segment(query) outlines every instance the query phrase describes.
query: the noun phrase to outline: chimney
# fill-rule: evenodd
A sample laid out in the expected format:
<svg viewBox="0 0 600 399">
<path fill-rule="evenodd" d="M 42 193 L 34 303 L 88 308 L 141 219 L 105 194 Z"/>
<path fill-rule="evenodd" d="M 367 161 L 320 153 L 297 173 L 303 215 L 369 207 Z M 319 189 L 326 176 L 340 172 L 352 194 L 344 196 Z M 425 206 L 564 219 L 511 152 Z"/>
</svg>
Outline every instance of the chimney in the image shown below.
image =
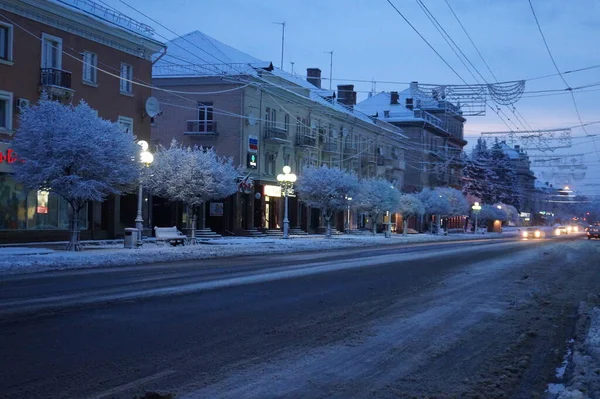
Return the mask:
<svg viewBox="0 0 600 399">
<path fill-rule="evenodd" d="M 406 102 L 405 107 L 410 110 L 413 110 L 414 106 L 413 105 L 413 98 L 406 98 Z"/>
<path fill-rule="evenodd" d="M 338 85 L 338 93 L 337 97 L 339 103 L 343 104 L 351 108 L 356 104 L 356 93 L 354 90 L 354 85 Z"/>
<path fill-rule="evenodd" d="M 307 68 L 307 81 L 312 84 L 318 88 L 321 88 L 321 70 L 318 68 Z"/>
<path fill-rule="evenodd" d="M 418 82 L 416 81 L 412 81 L 410 84 L 410 88 L 411 94 L 415 94 L 413 93 L 418 90 Z"/>
<path fill-rule="evenodd" d="M 394 105 L 395 104 L 399 104 L 399 94 L 397 91 L 393 91 L 389 94 L 391 94 L 390 104 Z"/>
</svg>

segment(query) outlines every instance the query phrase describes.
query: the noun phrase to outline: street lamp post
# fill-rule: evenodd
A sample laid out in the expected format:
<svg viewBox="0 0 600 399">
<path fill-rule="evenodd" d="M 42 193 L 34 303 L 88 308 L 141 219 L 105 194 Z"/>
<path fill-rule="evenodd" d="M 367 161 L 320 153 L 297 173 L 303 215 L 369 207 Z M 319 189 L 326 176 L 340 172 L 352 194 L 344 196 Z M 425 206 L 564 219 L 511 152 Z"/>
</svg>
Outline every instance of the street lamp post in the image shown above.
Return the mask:
<svg viewBox="0 0 600 399">
<path fill-rule="evenodd" d="M 142 245 L 143 219 L 142 215 L 143 195 L 143 186 L 140 180 L 138 196 L 138 201 L 137 214 L 135 220 L 136 229 L 138 230 L 138 236 L 137 245 L 140 246 Z M 153 162 L 154 158 L 152 153 L 148 151 L 148 142 L 141 140 L 137 144 L 141 147 L 140 156 L 140 162 L 144 164 L 147 167 Z"/>
<path fill-rule="evenodd" d="M 344 197 L 347 201 L 347 212 L 346 229 L 346 233 L 348 233 L 349 235 L 351 228 L 351 220 L 350 216 L 351 216 L 350 202 L 352 201 L 352 197 L 348 196 Z"/>
<path fill-rule="evenodd" d="M 477 222 L 478 214 L 482 208 L 478 202 L 475 202 L 473 206 L 472 205 L 472 209 L 475 215 L 475 220 L 474 233 L 477 234 L 477 226 L 478 226 Z"/>
<path fill-rule="evenodd" d="M 279 174 L 277 178 L 282 190 L 282 194 L 284 197 L 284 209 L 283 232 L 283 237 L 281 238 L 288 239 L 289 237 L 289 231 L 288 208 L 288 196 L 292 191 L 294 182 L 296 182 L 297 178 L 296 174 L 291 173 L 291 167 L 287 166 L 283 166 L 283 174 Z"/>
</svg>

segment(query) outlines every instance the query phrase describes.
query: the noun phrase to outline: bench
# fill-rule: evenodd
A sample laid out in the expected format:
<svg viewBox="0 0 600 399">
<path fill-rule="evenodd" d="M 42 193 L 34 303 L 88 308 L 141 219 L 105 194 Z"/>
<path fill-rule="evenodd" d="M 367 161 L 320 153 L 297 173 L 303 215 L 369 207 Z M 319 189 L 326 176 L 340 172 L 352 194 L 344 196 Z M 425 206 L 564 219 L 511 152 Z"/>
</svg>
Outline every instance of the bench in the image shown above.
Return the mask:
<svg viewBox="0 0 600 399">
<path fill-rule="evenodd" d="M 168 241 L 171 245 L 175 246 L 179 244 L 185 245 L 187 238 L 188 237 L 181 232 L 175 227 L 154 227 L 156 241 Z"/>
</svg>

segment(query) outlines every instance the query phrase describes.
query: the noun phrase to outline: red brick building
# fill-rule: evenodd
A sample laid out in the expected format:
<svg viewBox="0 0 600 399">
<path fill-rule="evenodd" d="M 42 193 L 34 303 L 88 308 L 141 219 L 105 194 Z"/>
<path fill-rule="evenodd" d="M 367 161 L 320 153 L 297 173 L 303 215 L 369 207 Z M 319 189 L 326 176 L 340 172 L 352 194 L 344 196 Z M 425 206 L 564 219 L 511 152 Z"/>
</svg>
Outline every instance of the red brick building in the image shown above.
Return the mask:
<svg viewBox="0 0 600 399">
<path fill-rule="evenodd" d="M 8 157 L 11 139 L 18 128 L 19 108 L 37 102 L 43 90 L 59 101 L 76 104 L 83 99 L 103 118 L 118 122 L 142 140 L 150 140 L 150 118 L 144 114 L 144 104 L 151 95 L 151 89 L 132 82 L 151 83 L 152 59 L 166 47 L 152 37 L 152 29 L 121 14 L 89 0 L 68 1 L 8 0 L 0 3 L 0 152 L 0 244 L 12 241 L 64 240 L 67 226 L 66 203 L 51 193 L 23 192 L 11 176 L 12 166 Z M 111 197 L 103 203 L 89 204 L 83 218 L 82 238 L 113 238 L 119 236 L 125 227 L 133 226 L 136 210 L 135 196 Z M 45 201 L 47 206 L 41 208 L 45 213 L 39 213 L 38 201 Z M 151 216 L 146 208 L 144 219 L 148 223 Z"/>
</svg>

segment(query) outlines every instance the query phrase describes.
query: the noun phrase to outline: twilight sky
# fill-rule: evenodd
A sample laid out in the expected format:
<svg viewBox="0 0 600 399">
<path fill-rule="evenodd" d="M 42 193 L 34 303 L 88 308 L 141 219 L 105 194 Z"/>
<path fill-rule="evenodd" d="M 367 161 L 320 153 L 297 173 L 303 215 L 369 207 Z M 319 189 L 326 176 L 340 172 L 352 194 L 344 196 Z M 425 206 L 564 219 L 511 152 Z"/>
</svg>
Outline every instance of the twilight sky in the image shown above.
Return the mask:
<svg viewBox="0 0 600 399">
<path fill-rule="evenodd" d="M 125 5 L 123 1 L 179 34 L 199 30 L 220 41 L 279 67 L 281 54 L 281 26 L 272 23 L 286 21 L 285 38 L 284 69 L 290 72 L 294 61 L 294 73 L 305 75 L 307 67 L 320 67 L 325 78 L 329 77 L 330 54 L 325 53 L 333 50 L 333 86 L 346 83 L 355 84 L 359 102 L 372 90 L 371 80 L 380 81 L 375 84 L 376 91 L 403 90 L 410 81 L 441 84 L 463 84 L 462 80 L 440 59 L 385 0 L 168 0 L 103 0 L 107 4 L 156 29 L 159 39 L 173 39 L 174 35 Z M 557 74 L 535 23 L 528 0 L 447 0 L 468 32 L 499 81 L 528 79 Z M 600 22 L 600 0 L 531 0 L 548 43 L 559 69 L 563 72 L 593 66 L 600 65 Z M 526 82 L 524 97 L 514 105 L 533 129 L 573 127 L 580 124 L 572 99 L 559 75 Z M 556 151 L 556 154 L 584 154 L 588 168 L 586 180 L 574 183 L 575 189 L 584 193 L 600 195 L 600 123 L 587 127 L 587 134 L 599 134 L 595 142 L 579 127 L 572 129 L 574 147 Z M 469 85 L 477 83 L 447 44 L 415 0 L 391 0 L 394 4 Z M 583 123 L 600 121 L 600 67 L 563 75 L 570 87 L 599 84 L 586 89 L 573 91 Z M 495 81 L 451 12 L 445 0 L 421 0 L 488 82 Z M 469 117 L 465 129 L 466 139 L 473 143 L 482 131 L 505 131 L 510 129 L 489 109 L 485 117 Z M 511 129 L 516 130 L 514 123 L 522 130 L 527 129 L 505 108 Z M 547 93 L 526 93 L 553 89 L 562 91 Z M 324 79 L 323 86 L 328 87 L 330 82 Z"/>
</svg>

